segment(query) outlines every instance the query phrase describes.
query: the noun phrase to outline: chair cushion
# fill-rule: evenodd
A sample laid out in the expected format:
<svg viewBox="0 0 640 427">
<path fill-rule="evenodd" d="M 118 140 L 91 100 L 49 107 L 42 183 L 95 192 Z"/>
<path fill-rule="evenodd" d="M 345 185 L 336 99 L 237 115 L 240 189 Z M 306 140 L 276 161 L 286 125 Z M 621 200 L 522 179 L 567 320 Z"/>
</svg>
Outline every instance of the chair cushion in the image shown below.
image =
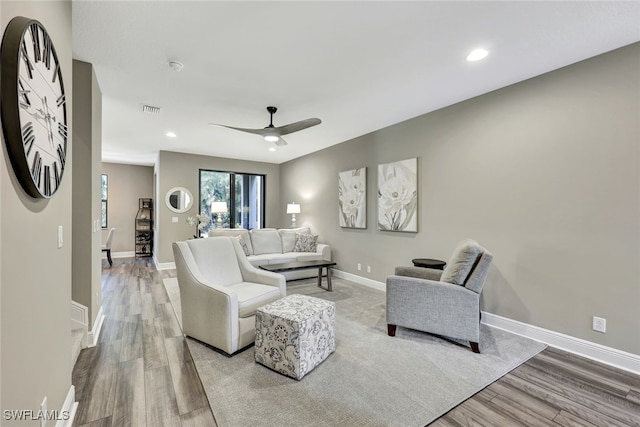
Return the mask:
<svg viewBox="0 0 640 427">
<path fill-rule="evenodd" d="M 296 241 L 296 233 L 305 234 L 310 234 L 310 230 L 309 227 L 298 227 L 300 228 L 287 229 L 283 229 L 277 230 L 280 234 L 282 242 L 282 253 L 292 252 Z"/>
<path fill-rule="evenodd" d="M 185 241 L 192 253 L 195 262 L 204 278 L 216 285 L 221 286 L 227 286 L 242 281 L 242 274 L 238 263 L 237 256 L 230 237 L 212 237 L 214 238 L 193 239 Z"/>
<path fill-rule="evenodd" d="M 257 229 L 251 230 L 250 234 L 253 248 L 253 253 L 256 255 L 271 253 L 282 253 L 282 244 L 280 235 L 276 229 Z"/>
<path fill-rule="evenodd" d="M 475 263 L 482 253 L 483 249 L 475 240 L 467 239 L 462 242 L 457 246 L 447 264 L 439 281 L 460 285 L 464 285 Z"/>
<path fill-rule="evenodd" d="M 317 246 L 317 241 L 318 235 L 304 234 L 296 233 L 296 242 L 293 249 L 294 252 L 316 252 Z"/>
<path fill-rule="evenodd" d="M 239 317 L 244 318 L 254 315 L 257 308 L 261 306 L 277 300 L 281 298 L 280 290 L 278 287 L 249 282 L 241 282 L 228 286 L 228 288 L 235 290 L 238 296 L 239 313 Z"/>
</svg>

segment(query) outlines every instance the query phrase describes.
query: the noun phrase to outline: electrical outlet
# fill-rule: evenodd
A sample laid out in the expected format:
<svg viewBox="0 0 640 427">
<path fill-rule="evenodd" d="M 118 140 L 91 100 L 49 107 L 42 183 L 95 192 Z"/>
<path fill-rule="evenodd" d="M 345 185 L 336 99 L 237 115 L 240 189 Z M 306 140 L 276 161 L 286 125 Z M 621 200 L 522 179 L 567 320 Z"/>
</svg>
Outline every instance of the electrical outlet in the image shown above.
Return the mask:
<svg viewBox="0 0 640 427">
<path fill-rule="evenodd" d="M 371 266 L 369 265 L 367 265 L 367 273 L 371 273 Z"/>
<path fill-rule="evenodd" d="M 605 333 L 606 333 L 606 320 L 607 319 L 594 316 L 593 315 L 592 328 L 593 330 L 598 332 Z"/>
<path fill-rule="evenodd" d="M 360 271 L 362 270 L 362 266 L 361 263 L 358 263 L 357 266 L 357 270 Z"/>
</svg>

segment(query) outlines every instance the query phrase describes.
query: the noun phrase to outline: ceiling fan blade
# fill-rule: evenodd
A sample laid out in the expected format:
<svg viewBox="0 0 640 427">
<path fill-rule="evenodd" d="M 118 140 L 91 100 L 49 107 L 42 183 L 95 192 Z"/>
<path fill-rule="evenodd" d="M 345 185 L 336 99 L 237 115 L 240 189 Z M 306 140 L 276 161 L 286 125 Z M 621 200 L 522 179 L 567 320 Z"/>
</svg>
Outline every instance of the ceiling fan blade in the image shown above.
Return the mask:
<svg viewBox="0 0 640 427">
<path fill-rule="evenodd" d="M 317 118 L 312 118 L 300 121 L 286 125 L 275 128 L 281 135 L 286 135 L 295 132 L 317 125 L 321 123 L 321 120 Z"/>
<path fill-rule="evenodd" d="M 264 135 L 265 129 L 253 129 L 241 128 L 224 125 L 219 124 L 209 123 L 212 126 L 221 127 L 239 131 L 255 134 L 262 135 Z"/>
<path fill-rule="evenodd" d="M 289 144 L 281 137 L 274 143 L 278 146 L 285 146 Z"/>
</svg>

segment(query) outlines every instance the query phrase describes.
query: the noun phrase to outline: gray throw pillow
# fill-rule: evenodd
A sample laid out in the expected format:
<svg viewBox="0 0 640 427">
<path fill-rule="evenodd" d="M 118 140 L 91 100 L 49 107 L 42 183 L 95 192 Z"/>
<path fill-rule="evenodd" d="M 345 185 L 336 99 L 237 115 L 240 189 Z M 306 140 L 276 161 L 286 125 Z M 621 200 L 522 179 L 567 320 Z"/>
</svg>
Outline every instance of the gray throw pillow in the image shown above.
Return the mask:
<svg viewBox="0 0 640 427">
<path fill-rule="evenodd" d="M 317 246 L 317 241 L 318 235 L 296 233 L 296 242 L 293 249 L 293 252 L 316 252 Z"/>
<path fill-rule="evenodd" d="M 241 235 L 236 236 L 246 256 L 250 255 L 249 254 L 249 250 L 247 244 Z"/>
<path fill-rule="evenodd" d="M 475 263 L 482 253 L 483 249 L 475 240 L 467 239 L 462 242 L 457 246 L 447 264 L 439 281 L 460 285 L 464 285 L 469 274 Z"/>
</svg>

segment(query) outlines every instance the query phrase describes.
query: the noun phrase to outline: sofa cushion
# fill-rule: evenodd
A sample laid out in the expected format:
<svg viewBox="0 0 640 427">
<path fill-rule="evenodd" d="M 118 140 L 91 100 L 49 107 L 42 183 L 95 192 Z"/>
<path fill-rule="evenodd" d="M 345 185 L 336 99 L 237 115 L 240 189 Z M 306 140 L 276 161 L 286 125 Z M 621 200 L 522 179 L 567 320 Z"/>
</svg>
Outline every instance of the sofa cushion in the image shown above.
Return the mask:
<svg viewBox="0 0 640 427">
<path fill-rule="evenodd" d="M 323 260 L 322 254 L 317 252 L 290 252 L 292 253 L 282 254 L 285 255 L 293 255 L 296 261 L 318 261 Z"/>
<path fill-rule="evenodd" d="M 294 252 L 315 252 L 317 248 L 317 241 L 318 235 L 304 234 L 296 233 L 296 242 L 293 249 Z"/>
<path fill-rule="evenodd" d="M 310 234 L 310 230 L 309 227 L 298 227 L 300 228 L 286 229 L 279 229 L 278 231 L 280 234 L 282 242 L 282 252 L 284 253 L 293 251 L 294 246 L 296 241 L 296 233 L 305 234 Z"/>
<path fill-rule="evenodd" d="M 298 259 L 297 258 L 296 256 L 291 256 L 290 253 L 286 253 L 288 254 L 271 254 L 269 258 L 269 264 L 278 264 L 285 263 L 294 262 Z"/>
<path fill-rule="evenodd" d="M 260 265 L 264 265 L 269 264 L 269 261 L 272 255 L 270 254 L 263 254 L 259 255 L 249 255 L 247 258 L 250 263 L 255 267 L 259 267 Z"/>
<path fill-rule="evenodd" d="M 460 285 L 464 285 L 468 276 L 475 263 L 482 254 L 483 249 L 475 240 L 467 239 L 462 242 L 457 246 L 447 264 L 439 281 Z"/>
<path fill-rule="evenodd" d="M 234 290 L 238 294 L 239 317 L 244 318 L 254 315 L 257 308 L 281 298 L 280 290 L 278 287 L 249 282 L 240 282 L 227 287 Z"/>
<path fill-rule="evenodd" d="M 249 233 L 250 231 L 242 228 L 236 228 L 232 229 L 214 229 L 209 231 L 209 237 L 213 237 L 228 236 L 233 237 L 238 236 L 242 236 L 243 239 L 247 247 L 248 253 L 249 255 L 253 254 L 253 249 Z"/>
<path fill-rule="evenodd" d="M 276 229 L 255 229 L 250 232 L 254 255 L 278 253 L 282 255 L 282 245 L 280 235 Z"/>
</svg>

